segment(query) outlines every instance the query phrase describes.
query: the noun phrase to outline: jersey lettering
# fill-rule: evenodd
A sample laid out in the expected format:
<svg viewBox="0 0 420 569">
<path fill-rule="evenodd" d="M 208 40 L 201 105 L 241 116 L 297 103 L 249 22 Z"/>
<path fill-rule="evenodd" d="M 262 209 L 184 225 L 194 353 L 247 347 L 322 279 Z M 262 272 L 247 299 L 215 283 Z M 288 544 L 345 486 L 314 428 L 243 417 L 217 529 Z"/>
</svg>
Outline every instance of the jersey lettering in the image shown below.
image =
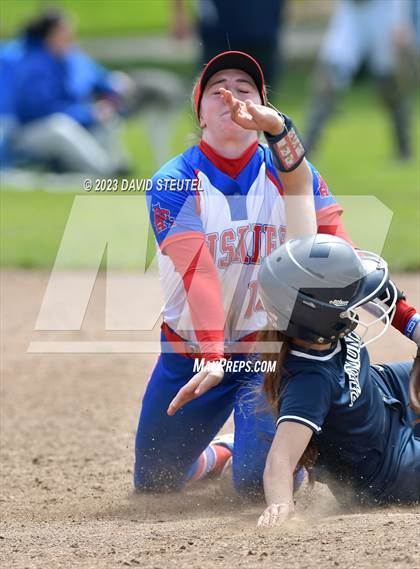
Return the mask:
<svg viewBox="0 0 420 569">
<path fill-rule="evenodd" d="M 344 371 L 349 383 L 350 397 L 350 402 L 349 406 L 352 407 L 354 403 L 361 393 L 361 389 L 359 380 L 360 368 L 360 339 L 358 335 L 352 332 L 346 338 L 346 360 L 344 366 Z"/>
<path fill-rule="evenodd" d="M 251 261 L 252 264 L 260 264 L 261 260 L 260 254 L 261 244 L 261 231 L 263 226 L 260 224 L 256 224 L 253 226 L 254 236 L 254 240 L 253 255 Z"/>
<path fill-rule="evenodd" d="M 250 291 L 250 297 L 248 305 L 246 310 L 245 317 L 250 319 L 254 311 L 264 311 L 264 307 L 261 300 L 258 295 L 258 283 L 256 280 L 250 281 L 250 282 L 248 287 Z"/>
<path fill-rule="evenodd" d="M 266 256 L 270 255 L 273 250 L 277 247 L 276 238 L 276 228 L 273 226 L 267 225 L 265 226 L 266 246 Z"/>
<path fill-rule="evenodd" d="M 222 232 L 220 242 L 220 246 L 221 252 L 226 254 L 227 256 L 220 259 L 219 262 L 219 268 L 225 268 L 229 267 L 232 263 L 241 261 L 237 252 L 237 248 L 235 243 L 236 237 L 234 229 L 228 229 Z"/>
<path fill-rule="evenodd" d="M 282 226 L 277 230 L 276 226 L 264 224 L 251 224 L 253 225 L 241 226 L 235 229 L 232 228 L 224 230 L 220 236 L 216 233 L 211 233 L 206 235 L 207 244 L 214 259 L 216 258 L 217 252 L 222 256 L 217 263 L 218 267 L 225 269 L 229 267 L 232 263 L 251 264 L 255 265 L 261 263 L 261 258 L 267 256 L 285 240 L 285 227 Z"/>
<path fill-rule="evenodd" d="M 216 246 L 218 237 L 218 233 L 210 233 L 206 235 L 206 242 L 214 261 L 216 260 Z"/>
</svg>

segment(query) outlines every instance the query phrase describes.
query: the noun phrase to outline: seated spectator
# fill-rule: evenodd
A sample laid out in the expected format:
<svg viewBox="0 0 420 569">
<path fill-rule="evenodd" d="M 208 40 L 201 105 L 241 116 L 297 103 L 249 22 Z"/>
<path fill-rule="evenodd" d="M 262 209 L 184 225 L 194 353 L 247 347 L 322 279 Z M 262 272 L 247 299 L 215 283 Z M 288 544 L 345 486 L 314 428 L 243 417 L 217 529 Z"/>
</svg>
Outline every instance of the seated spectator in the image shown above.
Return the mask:
<svg viewBox="0 0 420 569">
<path fill-rule="evenodd" d="M 0 165 L 3 167 L 12 165 L 13 159 L 10 146 L 11 135 L 15 131 L 17 124 L 17 118 L 15 114 L 14 100 L 13 75 L 18 61 L 22 58 L 23 52 L 23 45 L 21 41 L 17 40 L 12 40 L 0 50 Z"/>
<path fill-rule="evenodd" d="M 74 32 L 70 21 L 61 12 L 47 12 L 28 24 L 20 38 L 7 44 L 0 57 L 0 97 L 1 133 L 0 144 L 2 165 L 9 165 L 13 159 L 35 161 L 62 171 L 72 171 L 104 176 L 126 173 L 128 169 L 128 161 L 121 144 L 119 112 L 122 108 L 123 90 L 116 82 L 114 76 L 83 53 L 74 44 Z"/>
</svg>

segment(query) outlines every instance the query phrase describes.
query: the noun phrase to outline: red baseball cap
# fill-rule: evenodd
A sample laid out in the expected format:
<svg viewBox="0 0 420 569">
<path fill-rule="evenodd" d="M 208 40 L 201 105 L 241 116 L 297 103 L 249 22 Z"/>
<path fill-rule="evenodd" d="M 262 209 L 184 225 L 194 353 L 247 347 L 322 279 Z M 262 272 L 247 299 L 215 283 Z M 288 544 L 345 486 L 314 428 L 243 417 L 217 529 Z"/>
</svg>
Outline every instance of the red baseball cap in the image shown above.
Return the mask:
<svg viewBox="0 0 420 569">
<path fill-rule="evenodd" d="M 226 51 L 217 55 L 206 64 L 197 82 L 194 100 L 196 113 L 198 116 L 201 101 L 204 90 L 210 78 L 216 73 L 225 69 L 239 69 L 251 76 L 255 83 L 260 95 L 262 103 L 266 104 L 265 82 L 262 70 L 258 62 L 252 57 L 244 52 L 236 51 Z"/>
</svg>

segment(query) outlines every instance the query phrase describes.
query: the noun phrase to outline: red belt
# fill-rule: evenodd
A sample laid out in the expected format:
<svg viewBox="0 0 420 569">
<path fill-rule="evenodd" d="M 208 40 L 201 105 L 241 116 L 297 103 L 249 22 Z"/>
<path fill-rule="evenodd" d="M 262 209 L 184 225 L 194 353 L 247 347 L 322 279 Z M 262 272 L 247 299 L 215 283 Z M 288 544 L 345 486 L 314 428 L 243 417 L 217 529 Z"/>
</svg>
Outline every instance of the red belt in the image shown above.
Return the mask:
<svg viewBox="0 0 420 569">
<path fill-rule="evenodd" d="M 180 355 L 192 359 L 204 356 L 200 352 L 200 348 L 198 343 L 190 342 L 185 340 L 172 329 L 164 322 L 161 324 L 161 329 L 167 340 L 171 345 L 174 351 Z M 252 353 L 256 352 L 252 347 L 257 337 L 257 332 L 253 332 L 241 338 L 234 343 L 225 345 L 225 357 L 228 358 L 234 355 L 240 355 Z M 239 352 L 232 350 L 236 344 L 246 342 L 250 344 L 250 349 Z"/>
</svg>

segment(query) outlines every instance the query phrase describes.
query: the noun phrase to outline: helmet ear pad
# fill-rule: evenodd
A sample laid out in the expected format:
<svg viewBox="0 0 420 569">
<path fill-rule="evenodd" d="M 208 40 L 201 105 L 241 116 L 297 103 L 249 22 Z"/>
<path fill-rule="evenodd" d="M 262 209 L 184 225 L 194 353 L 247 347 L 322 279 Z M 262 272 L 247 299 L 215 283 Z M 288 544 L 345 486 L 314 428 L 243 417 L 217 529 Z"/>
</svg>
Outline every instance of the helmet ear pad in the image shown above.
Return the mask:
<svg viewBox="0 0 420 569">
<path fill-rule="evenodd" d="M 348 334 L 357 327 L 357 323 L 343 316 L 346 312 L 346 305 L 338 306 L 318 300 L 315 295 L 321 290 L 303 289 L 298 292 L 282 288 L 280 301 L 274 307 L 262 291 L 261 297 L 271 322 L 276 329 L 282 331 L 289 337 L 295 337 L 315 343 L 322 343 L 331 341 Z M 331 298 L 331 290 L 327 290 L 329 298 Z"/>
<path fill-rule="evenodd" d="M 313 342 L 320 343 L 331 341 L 348 334 L 357 327 L 357 323 L 343 316 L 346 312 L 345 306 L 336 306 L 319 300 L 315 303 L 311 300 L 311 296 L 306 294 L 304 291 L 300 291 L 291 315 L 288 328 L 288 333 L 296 337 Z"/>
</svg>

